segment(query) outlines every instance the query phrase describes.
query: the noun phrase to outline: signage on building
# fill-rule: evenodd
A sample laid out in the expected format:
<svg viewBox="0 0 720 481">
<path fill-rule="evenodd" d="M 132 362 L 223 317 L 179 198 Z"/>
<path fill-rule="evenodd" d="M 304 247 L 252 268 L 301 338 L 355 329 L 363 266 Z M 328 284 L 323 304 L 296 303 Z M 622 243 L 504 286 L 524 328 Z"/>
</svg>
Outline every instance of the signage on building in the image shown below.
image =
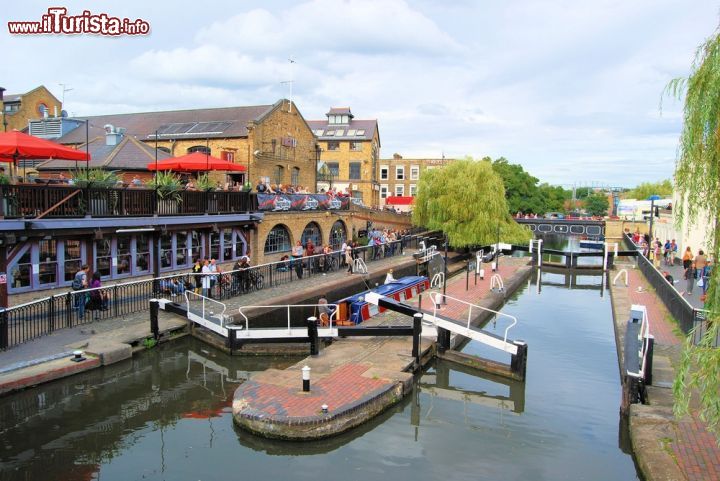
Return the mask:
<svg viewBox="0 0 720 481">
<path fill-rule="evenodd" d="M 347 197 L 330 197 L 324 194 L 257 194 L 258 206 L 260 211 L 304 211 L 327 210 L 348 210 L 351 200 Z"/>
<path fill-rule="evenodd" d="M 297 145 L 297 141 L 295 138 L 291 137 L 282 137 L 281 140 L 281 145 L 285 146 L 286 147 L 296 147 Z"/>
<path fill-rule="evenodd" d="M 7 283 L 7 274 L 3 272 L 1 273 L 0 274 L 0 285 L 8 284 Z"/>
</svg>

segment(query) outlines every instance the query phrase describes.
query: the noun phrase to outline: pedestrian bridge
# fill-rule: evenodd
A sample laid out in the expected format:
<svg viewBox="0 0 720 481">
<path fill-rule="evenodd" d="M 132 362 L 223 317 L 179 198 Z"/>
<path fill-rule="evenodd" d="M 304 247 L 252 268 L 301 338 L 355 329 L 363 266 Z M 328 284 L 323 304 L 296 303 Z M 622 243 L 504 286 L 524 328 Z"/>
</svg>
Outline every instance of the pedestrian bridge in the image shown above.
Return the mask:
<svg viewBox="0 0 720 481">
<path fill-rule="evenodd" d="M 515 221 L 519 224 L 527 226 L 533 232 L 539 234 L 579 235 L 596 236 L 600 236 L 605 234 L 605 224 L 604 220 L 567 219 L 550 219 L 534 218 L 530 219 L 522 218 L 516 218 Z"/>
</svg>

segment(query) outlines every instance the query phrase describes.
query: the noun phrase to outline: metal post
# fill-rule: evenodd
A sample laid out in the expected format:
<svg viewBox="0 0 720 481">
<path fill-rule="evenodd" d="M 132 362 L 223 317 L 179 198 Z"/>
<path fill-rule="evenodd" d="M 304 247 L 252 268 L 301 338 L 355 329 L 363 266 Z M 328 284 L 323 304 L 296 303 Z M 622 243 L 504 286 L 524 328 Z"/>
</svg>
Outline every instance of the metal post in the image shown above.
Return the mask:
<svg viewBox="0 0 720 481">
<path fill-rule="evenodd" d="M 155 340 L 159 339 L 159 301 L 156 299 L 150 299 L 150 325 L 151 331 Z"/>
<path fill-rule="evenodd" d="M 5 350 L 8 346 L 9 342 L 9 325 L 7 315 L 6 308 L 2 308 L 2 310 L 0 313 L 0 348 Z"/>
<path fill-rule="evenodd" d="M 514 374 L 518 376 L 520 380 L 524 380 L 526 376 L 527 358 L 527 343 L 521 340 L 517 340 L 512 343 L 517 346 L 517 353 L 511 357 L 511 370 Z"/>
<path fill-rule="evenodd" d="M 652 244 L 653 240 L 653 230 L 654 210 L 654 199 L 655 201 L 654 197 L 651 201 L 650 219 L 649 230 L 650 241 Z"/>
<path fill-rule="evenodd" d="M 446 329 L 438 327 L 437 330 L 437 349 L 440 354 L 450 349 L 450 331 Z"/>
<path fill-rule="evenodd" d="M 415 369 L 420 369 L 420 342 L 422 327 L 422 323 L 423 313 L 415 313 L 413 316 L 413 340 L 412 355 L 415 360 Z"/>
<path fill-rule="evenodd" d="M 469 278 L 470 266 L 470 262 L 468 262 L 468 265 L 466 271 L 466 291 L 470 290 L 469 289 Z"/>
<path fill-rule="evenodd" d="M 307 320 L 308 335 L 310 342 L 310 355 L 315 356 L 319 354 L 319 341 L 317 325 L 317 317 L 309 317 Z"/>
<path fill-rule="evenodd" d="M 310 373 L 311 369 L 309 366 L 305 365 L 301 370 L 302 372 L 303 392 L 309 392 L 310 390 Z"/>
<path fill-rule="evenodd" d="M 447 261 L 448 263 L 448 237 L 446 233 L 445 236 L 444 250 L 445 248 L 444 257 L 444 266 L 443 289 L 443 304 L 446 304 L 446 291 L 448 272 Z"/>
<path fill-rule="evenodd" d="M 5 278 L 5 282 L 0 283 L 0 307 L 8 308 L 8 297 L 7 274 L 7 252 L 6 239 L 2 239 L 0 242 L 0 272 Z"/>
</svg>

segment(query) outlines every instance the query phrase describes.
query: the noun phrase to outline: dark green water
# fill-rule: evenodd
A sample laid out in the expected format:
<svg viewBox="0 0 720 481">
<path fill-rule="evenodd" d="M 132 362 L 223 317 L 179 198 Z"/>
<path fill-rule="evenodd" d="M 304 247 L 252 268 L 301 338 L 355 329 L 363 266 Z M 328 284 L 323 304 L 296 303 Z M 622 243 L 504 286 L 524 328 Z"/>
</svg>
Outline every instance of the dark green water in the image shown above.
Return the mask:
<svg viewBox="0 0 720 481">
<path fill-rule="evenodd" d="M 530 346 L 526 384 L 507 382 L 456 370 L 454 365 L 439 362 L 419 378 L 414 395 L 363 427 L 336 438 L 320 442 L 291 443 L 268 441 L 234 429 L 229 406 L 234 388 L 248 372 L 268 368 L 274 361 L 228 357 L 190 338 L 146 352 L 129 361 L 0 399 L 0 480 L 305 480 L 638 480 L 632 458 L 620 449 L 620 387 L 609 298 L 600 294 L 601 277 L 582 276 L 575 279 L 576 288 L 568 289 L 562 275 L 545 273 L 540 295 L 532 280 L 511 299 L 504 310 L 521 319 L 509 336 L 526 340 Z M 482 348 L 470 342 L 464 351 L 485 354 Z M 505 327 L 500 320 L 495 327 L 500 333 Z"/>
</svg>

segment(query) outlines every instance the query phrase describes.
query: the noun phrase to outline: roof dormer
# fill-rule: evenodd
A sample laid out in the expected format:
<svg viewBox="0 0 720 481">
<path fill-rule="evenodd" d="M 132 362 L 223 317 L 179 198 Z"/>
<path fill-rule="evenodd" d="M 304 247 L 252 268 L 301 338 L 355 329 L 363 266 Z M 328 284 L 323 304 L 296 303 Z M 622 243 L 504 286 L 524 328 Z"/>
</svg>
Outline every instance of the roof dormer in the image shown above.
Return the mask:
<svg viewBox="0 0 720 481">
<path fill-rule="evenodd" d="M 328 124 L 335 125 L 349 125 L 353 118 L 354 117 L 349 107 L 345 107 L 335 108 L 335 107 L 330 109 L 330 110 L 326 115 L 328 119 Z"/>
</svg>

